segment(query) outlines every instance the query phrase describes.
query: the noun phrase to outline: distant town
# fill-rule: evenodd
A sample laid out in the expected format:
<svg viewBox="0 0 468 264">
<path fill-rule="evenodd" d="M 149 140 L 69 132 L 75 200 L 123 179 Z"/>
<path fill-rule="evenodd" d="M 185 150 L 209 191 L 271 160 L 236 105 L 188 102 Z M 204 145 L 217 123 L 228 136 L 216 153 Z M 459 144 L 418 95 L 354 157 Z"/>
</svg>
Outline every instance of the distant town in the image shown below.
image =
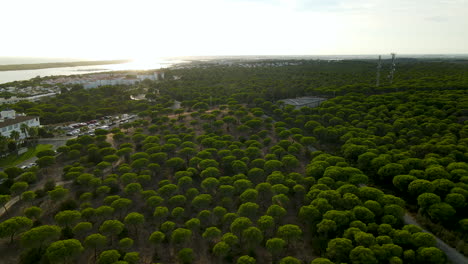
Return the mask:
<svg viewBox="0 0 468 264">
<path fill-rule="evenodd" d="M 49 97 L 54 97 L 61 92 L 63 87 L 69 88 L 73 85 L 81 85 L 85 89 L 95 88 L 106 85 L 134 85 L 146 79 L 153 81 L 163 80 L 166 77 L 164 71 L 159 70 L 157 71 L 149 71 L 140 73 L 130 72 L 110 72 L 89 74 L 65 76 L 58 76 L 48 77 L 44 80 L 40 80 L 37 84 L 25 87 L 23 86 L 19 87 L 13 83 L 5 84 L 0 89 L 0 104 L 11 104 L 23 101 L 30 101 L 34 102 Z M 209 67 L 214 65 L 244 67 L 245 68 L 268 67 L 293 66 L 302 64 L 304 62 L 299 60 L 281 61 L 259 60 L 246 61 L 239 59 L 220 59 L 216 60 L 204 60 L 192 61 L 192 63 L 175 65 L 174 69 L 190 68 L 194 67 L 201 68 Z M 171 77 L 176 80 L 180 78 L 178 75 Z"/>
<path fill-rule="evenodd" d="M 12 85 L 0 89 L 0 104 L 9 104 L 16 103 L 20 101 L 37 101 L 49 97 L 53 97 L 60 94 L 63 86 L 82 85 L 84 89 L 96 88 L 100 86 L 109 85 L 134 85 L 146 79 L 154 81 L 164 79 L 164 72 L 156 71 L 142 74 L 116 73 L 104 73 L 83 75 L 65 76 L 60 76 L 41 81 L 37 86 L 19 87 Z"/>
</svg>

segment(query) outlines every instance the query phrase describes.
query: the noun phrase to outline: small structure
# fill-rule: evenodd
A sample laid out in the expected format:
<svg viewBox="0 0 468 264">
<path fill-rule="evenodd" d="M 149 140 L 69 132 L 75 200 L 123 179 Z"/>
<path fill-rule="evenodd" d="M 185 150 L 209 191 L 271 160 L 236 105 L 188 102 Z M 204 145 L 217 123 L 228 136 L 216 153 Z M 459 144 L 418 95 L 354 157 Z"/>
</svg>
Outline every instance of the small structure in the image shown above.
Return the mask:
<svg viewBox="0 0 468 264">
<path fill-rule="evenodd" d="M 28 133 L 23 133 L 21 128 L 27 125 L 27 127 L 36 127 L 40 126 L 39 117 L 20 115 L 16 114 L 15 110 L 8 109 L 0 112 L 0 131 L 1 135 L 5 137 L 9 137 L 12 131 L 18 131 L 21 139 L 26 138 Z"/>
<path fill-rule="evenodd" d="M 291 105 L 295 107 L 295 109 L 299 109 L 303 107 L 316 107 L 318 106 L 323 102 L 327 100 L 324 98 L 316 97 L 312 97 L 308 96 L 306 97 L 301 97 L 293 99 L 284 99 L 279 101 L 281 101 L 285 104 L 287 105 Z"/>
</svg>

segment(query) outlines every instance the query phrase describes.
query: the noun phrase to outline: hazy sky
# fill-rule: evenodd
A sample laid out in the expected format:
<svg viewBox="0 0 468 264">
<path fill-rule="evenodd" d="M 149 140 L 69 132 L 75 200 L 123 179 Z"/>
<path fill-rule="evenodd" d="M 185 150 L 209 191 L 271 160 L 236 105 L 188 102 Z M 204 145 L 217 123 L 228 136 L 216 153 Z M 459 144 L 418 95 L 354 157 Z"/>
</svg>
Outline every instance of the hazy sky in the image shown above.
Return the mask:
<svg viewBox="0 0 468 264">
<path fill-rule="evenodd" d="M 142 58 L 151 56 L 206 55 L 313 55 L 342 54 L 387 54 L 392 51 L 402 54 L 415 53 L 468 53 L 468 0 L 109 0 L 0 0 L 0 56 L 80 57 L 87 58 Z"/>
</svg>

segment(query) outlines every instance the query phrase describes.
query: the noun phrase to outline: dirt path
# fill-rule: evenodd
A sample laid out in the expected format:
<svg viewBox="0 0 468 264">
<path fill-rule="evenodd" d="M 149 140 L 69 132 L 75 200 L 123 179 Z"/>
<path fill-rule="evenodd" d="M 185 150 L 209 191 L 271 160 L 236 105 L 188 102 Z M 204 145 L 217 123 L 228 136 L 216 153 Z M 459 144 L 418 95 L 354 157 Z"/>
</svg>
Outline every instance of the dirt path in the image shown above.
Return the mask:
<svg viewBox="0 0 468 264">
<path fill-rule="evenodd" d="M 113 138 L 114 134 L 112 133 L 108 133 L 106 136 L 106 142 L 110 143 L 113 148 L 117 148 L 117 144 L 115 142 Z"/>
<path fill-rule="evenodd" d="M 468 258 L 463 255 L 449 245 L 447 244 L 436 236 L 434 235 L 436 239 L 436 247 L 445 252 L 447 256 L 447 259 L 453 264 L 467 264 L 468 262 Z M 415 225 L 421 228 L 425 232 L 431 234 L 433 234 L 432 233 L 426 230 L 421 226 L 420 226 L 416 220 L 412 215 L 407 212 L 406 212 L 403 219 L 405 224 L 410 224 Z"/>
</svg>

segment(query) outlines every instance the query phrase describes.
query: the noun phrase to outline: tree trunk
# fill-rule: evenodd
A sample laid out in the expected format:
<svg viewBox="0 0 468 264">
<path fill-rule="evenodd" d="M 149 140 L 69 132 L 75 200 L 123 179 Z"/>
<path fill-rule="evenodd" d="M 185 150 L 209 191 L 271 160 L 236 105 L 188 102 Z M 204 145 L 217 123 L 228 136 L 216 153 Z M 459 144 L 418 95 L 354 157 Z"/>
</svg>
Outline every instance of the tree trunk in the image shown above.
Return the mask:
<svg viewBox="0 0 468 264">
<path fill-rule="evenodd" d="M 13 240 L 15 233 L 13 233 L 10 238 L 10 244 L 14 243 L 13 242 Z"/>
<path fill-rule="evenodd" d="M 137 225 L 134 225 L 135 230 L 136 240 L 138 243 L 138 230 Z"/>
</svg>

